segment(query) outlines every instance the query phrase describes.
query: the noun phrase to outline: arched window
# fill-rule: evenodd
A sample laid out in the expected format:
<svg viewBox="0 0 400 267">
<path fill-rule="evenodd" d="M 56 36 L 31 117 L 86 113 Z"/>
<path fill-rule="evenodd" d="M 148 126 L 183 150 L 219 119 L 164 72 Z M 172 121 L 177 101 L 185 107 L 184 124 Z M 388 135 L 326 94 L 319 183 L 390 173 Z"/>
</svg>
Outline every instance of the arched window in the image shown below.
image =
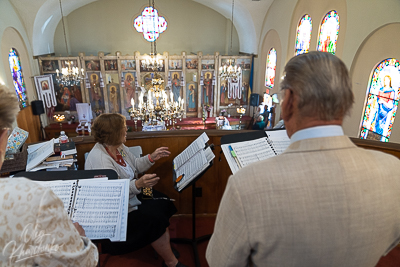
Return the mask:
<svg viewBox="0 0 400 267">
<path fill-rule="evenodd" d="M 339 31 L 339 17 L 336 11 L 332 10 L 326 14 L 321 24 L 320 29 L 317 49 L 318 51 L 329 52 L 335 55 L 337 42 Z"/>
<path fill-rule="evenodd" d="M 311 38 L 312 26 L 312 21 L 311 17 L 307 14 L 301 18 L 297 28 L 297 33 L 295 50 L 295 54 L 296 56 L 300 54 L 306 53 L 309 51 Z"/>
<path fill-rule="evenodd" d="M 9 53 L 9 64 L 13 80 L 14 88 L 18 97 L 19 102 L 20 102 L 22 107 L 27 107 L 27 100 L 25 84 L 22 72 L 22 70 L 18 53 L 14 48 L 12 48 Z"/>
<path fill-rule="evenodd" d="M 372 77 L 369 83 L 367 98 L 361 129 L 360 138 L 363 139 L 370 139 L 377 140 L 388 143 L 391 133 L 392 126 L 395 118 L 399 100 L 400 72 L 400 62 L 392 57 L 384 60 L 377 65 L 372 74 Z"/>
<path fill-rule="evenodd" d="M 275 48 L 271 48 L 268 54 L 267 59 L 266 67 L 265 84 L 266 87 L 272 88 L 274 87 L 274 83 L 276 71 L 276 67 L 277 55 L 276 50 Z"/>
</svg>

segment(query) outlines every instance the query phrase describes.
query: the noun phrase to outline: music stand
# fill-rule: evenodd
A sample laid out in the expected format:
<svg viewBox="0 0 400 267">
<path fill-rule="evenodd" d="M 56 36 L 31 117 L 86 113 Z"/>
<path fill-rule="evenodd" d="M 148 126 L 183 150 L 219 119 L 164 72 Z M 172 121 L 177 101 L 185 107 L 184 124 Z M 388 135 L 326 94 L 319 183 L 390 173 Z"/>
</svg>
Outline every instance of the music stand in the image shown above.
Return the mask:
<svg viewBox="0 0 400 267">
<path fill-rule="evenodd" d="M 98 169 L 96 170 L 77 170 L 66 171 L 50 172 L 46 171 L 30 172 L 19 172 L 13 176 L 16 177 L 22 177 L 37 181 L 42 181 L 63 180 L 70 180 L 89 179 L 94 178 L 107 177 L 111 180 L 114 179 L 118 179 L 118 175 L 115 170 L 109 169 Z"/>
<path fill-rule="evenodd" d="M 192 187 L 192 237 L 191 239 L 187 238 L 171 238 L 171 242 L 183 244 L 187 244 L 191 245 L 194 253 L 195 263 L 195 267 L 200 267 L 200 263 L 198 249 L 197 244 L 204 241 L 209 240 L 211 236 L 211 234 L 205 235 L 200 237 L 196 237 L 196 213 L 195 209 L 196 197 L 196 181 L 202 177 L 213 164 L 213 159 L 209 164 L 209 166 L 204 170 L 195 178 L 179 192 L 181 192 L 190 186 Z M 211 143 L 210 147 L 213 151 L 215 146 Z M 176 179 L 176 174 L 173 170 L 174 180 Z M 206 143 L 206 149 L 208 145 Z"/>
</svg>

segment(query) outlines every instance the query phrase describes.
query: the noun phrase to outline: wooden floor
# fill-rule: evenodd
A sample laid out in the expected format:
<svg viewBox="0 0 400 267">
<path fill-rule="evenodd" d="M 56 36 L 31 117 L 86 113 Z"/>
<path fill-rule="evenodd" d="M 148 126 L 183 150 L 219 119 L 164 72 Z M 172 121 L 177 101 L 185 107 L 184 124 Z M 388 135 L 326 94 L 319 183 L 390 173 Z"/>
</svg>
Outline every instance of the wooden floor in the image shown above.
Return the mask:
<svg viewBox="0 0 400 267">
<path fill-rule="evenodd" d="M 157 257 L 151 246 L 148 246 L 140 250 L 120 256 L 113 256 L 106 254 L 102 254 L 100 257 L 100 267 L 118 267 L 122 266 L 145 267 L 161 267 L 162 263 L 162 259 L 160 257 L 156 258 Z M 192 228 L 190 217 L 174 216 L 171 220 L 170 230 L 171 238 L 191 238 L 192 234 L 191 230 Z M 214 228 L 215 216 L 207 217 L 201 217 L 197 218 L 196 236 L 198 237 L 212 233 Z M 381 258 L 376 267 L 400 267 L 400 244 L 386 256 Z M 178 250 L 181 255 L 179 259 L 181 262 L 189 267 L 195 267 L 192 248 L 189 244 L 171 244 Z M 202 267 L 208 267 L 205 257 L 205 253 L 208 241 L 204 241 L 198 245 L 200 261 Z"/>
</svg>

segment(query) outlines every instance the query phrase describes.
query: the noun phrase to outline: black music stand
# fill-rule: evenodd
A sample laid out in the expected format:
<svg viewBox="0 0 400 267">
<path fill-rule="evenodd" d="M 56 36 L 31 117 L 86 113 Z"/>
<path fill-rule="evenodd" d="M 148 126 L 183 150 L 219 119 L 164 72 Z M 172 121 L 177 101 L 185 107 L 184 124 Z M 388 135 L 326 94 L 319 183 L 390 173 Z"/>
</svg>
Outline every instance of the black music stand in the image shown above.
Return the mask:
<svg viewBox="0 0 400 267">
<path fill-rule="evenodd" d="M 196 237 L 196 214 L 195 210 L 196 196 L 196 181 L 202 177 L 205 173 L 213 164 L 213 159 L 209 164 L 209 166 L 204 170 L 186 186 L 179 192 L 181 192 L 190 186 L 192 186 L 192 237 L 191 239 L 187 238 L 171 238 L 171 242 L 177 243 L 180 244 L 189 244 L 192 246 L 194 254 L 195 261 L 195 265 L 196 267 L 200 267 L 200 263 L 197 244 L 204 241 L 209 240 L 211 236 L 211 234 L 205 235 L 200 237 Z M 212 143 L 210 146 L 212 150 L 214 149 L 214 145 Z M 176 176 L 175 172 L 172 174 Z M 207 145 L 206 143 L 206 147 L 207 149 Z M 174 177 L 175 181 L 176 177 Z"/>
<path fill-rule="evenodd" d="M 13 176 L 16 177 L 24 177 L 32 180 L 39 181 L 65 180 L 72 180 L 87 179 L 104 177 L 108 177 L 108 179 L 118 179 L 118 175 L 115 170 L 109 169 L 98 169 L 96 170 L 77 170 L 51 172 L 49 171 L 27 172 L 19 172 Z"/>
</svg>

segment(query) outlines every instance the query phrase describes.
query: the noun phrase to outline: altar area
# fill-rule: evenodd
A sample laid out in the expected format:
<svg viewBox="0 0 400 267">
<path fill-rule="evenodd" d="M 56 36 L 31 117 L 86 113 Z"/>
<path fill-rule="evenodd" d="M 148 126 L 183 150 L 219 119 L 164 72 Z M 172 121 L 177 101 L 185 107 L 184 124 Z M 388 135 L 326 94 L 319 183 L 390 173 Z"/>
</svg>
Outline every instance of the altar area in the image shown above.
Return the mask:
<svg viewBox="0 0 400 267">
<path fill-rule="evenodd" d="M 180 122 L 178 119 L 173 128 L 173 125 L 166 126 L 166 131 L 179 130 L 196 130 L 213 129 L 217 129 L 216 117 L 206 118 L 204 122 L 202 118 L 183 118 Z M 48 140 L 52 138 L 58 138 L 60 134 L 60 131 L 65 131 L 66 135 L 69 137 L 89 136 L 91 134 L 87 131 L 83 132 L 77 130 L 79 123 L 73 123 L 69 124 L 65 122 L 61 123 L 54 123 L 50 124 L 45 128 L 46 138 Z M 227 118 L 232 129 L 233 130 L 237 130 L 248 129 L 252 117 L 246 116 L 241 117 L 233 117 Z M 137 121 L 137 128 L 132 120 L 127 120 L 126 123 L 128 128 L 128 132 L 139 132 L 143 131 L 142 121 Z M 157 129 L 153 130 L 157 132 Z"/>
<path fill-rule="evenodd" d="M 244 116 L 249 115 L 250 78 L 252 63 L 252 56 L 222 56 L 217 52 L 213 55 L 204 55 L 200 52 L 188 55 L 184 52 L 179 55 L 169 55 L 168 51 L 157 57 L 158 65 L 149 68 L 146 63 L 150 56 L 136 52 L 132 55 L 122 55 L 119 51 L 112 55 L 99 52 L 97 56 L 81 54 L 77 57 L 59 57 L 47 56 L 38 58 L 41 75 L 36 78 L 36 87 L 48 110 L 55 114 L 64 114 L 66 110 L 72 112 L 76 111 L 76 103 L 89 103 L 95 116 L 105 113 L 119 113 L 130 119 L 132 109 L 154 107 L 159 104 L 165 110 L 167 106 L 176 105 L 179 109 L 181 118 L 192 118 L 215 117 L 224 112 L 232 116 L 239 116 L 235 108 L 241 108 L 245 110 Z M 76 68 L 82 77 L 79 81 L 69 82 L 65 73 L 58 71 L 62 68 Z M 236 69 L 239 75 L 233 79 L 222 75 L 230 67 Z M 154 80 L 159 82 L 155 88 Z"/>
</svg>

